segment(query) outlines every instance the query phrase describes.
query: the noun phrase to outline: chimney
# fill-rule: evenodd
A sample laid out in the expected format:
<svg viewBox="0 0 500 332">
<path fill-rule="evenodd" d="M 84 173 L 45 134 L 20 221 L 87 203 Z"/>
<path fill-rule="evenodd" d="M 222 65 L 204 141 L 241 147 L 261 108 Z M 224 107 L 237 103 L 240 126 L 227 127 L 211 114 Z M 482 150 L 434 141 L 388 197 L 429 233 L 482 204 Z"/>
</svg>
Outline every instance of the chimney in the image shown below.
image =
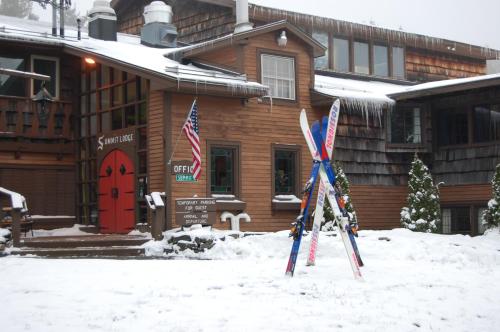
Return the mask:
<svg viewBox="0 0 500 332">
<path fill-rule="evenodd" d="M 234 33 L 238 33 L 247 31 L 252 29 L 253 28 L 253 24 L 249 22 L 248 5 L 248 0 L 236 0 L 236 24 Z"/>
<path fill-rule="evenodd" d="M 110 7 L 110 1 L 106 0 L 95 0 L 92 7 L 89 12 L 89 24 L 88 26 L 89 36 L 93 38 L 109 41 L 117 41 L 117 20 L 115 11 Z"/>
<path fill-rule="evenodd" d="M 144 12 L 145 25 L 141 29 L 141 44 L 157 48 L 173 48 L 177 47 L 177 29 L 172 23 L 172 17 L 173 15 L 171 7 L 160 1 L 153 1 L 151 4 L 145 7 Z"/>
</svg>

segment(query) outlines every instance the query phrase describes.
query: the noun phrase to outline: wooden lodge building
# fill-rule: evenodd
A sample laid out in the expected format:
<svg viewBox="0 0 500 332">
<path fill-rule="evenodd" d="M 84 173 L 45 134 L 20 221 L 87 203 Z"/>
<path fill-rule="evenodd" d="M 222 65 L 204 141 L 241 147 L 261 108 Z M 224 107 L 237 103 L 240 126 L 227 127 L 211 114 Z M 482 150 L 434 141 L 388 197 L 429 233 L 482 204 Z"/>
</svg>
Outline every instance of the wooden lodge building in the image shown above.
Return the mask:
<svg viewBox="0 0 500 332">
<path fill-rule="evenodd" d="M 146 8 L 158 10 L 144 21 L 143 12 L 150 1 L 113 0 L 110 7 L 95 7 L 91 10 L 89 32 L 77 38 L 77 31 L 67 29 L 64 37 L 51 35 L 50 25 L 0 16 L 0 68 L 49 75 L 52 79 L 45 85 L 54 100 L 43 103 L 32 101 L 42 85 L 40 80 L 0 73 L 0 185 L 23 194 L 33 215 L 98 227 L 103 233 L 125 233 L 152 221 L 144 196 L 152 191 L 165 192 L 167 229 L 180 226 L 175 214 L 176 199 L 194 197 L 216 197 L 216 228 L 230 227 L 220 221 L 221 212 L 248 213 L 252 222 L 240 224 L 243 231 L 273 231 L 287 229 L 298 213 L 301 186 L 310 174 L 311 158 L 299 128 L 299 111 L 306 108 L 310 122 L 327 114 L 334 99 L 340 98 L 342 106 L 334 153 L 351 182 L 352 198 L 362 229 L 386 229 L 399 227 L 399 212 L 406 202 L 408 168 L 415 152 L 427 163 L 440 186 L 444 233 L 481 233 L 478 216 L 491 196 L 490 182 L 496 165 L 500 162 L 500 75 L 485 75 L 487 60 L 500 58 L 499 51 L 445 40 L 252 5 L 236 8 L 233 0 L 167 1 L 173 10 L 156 4 Z M 183 135 L 178 138 L 194 99 L 198 108 L 202 169 L 201 179 L 192 183 L 174 174 L 174 166 L 191 160 L 191 146 Z"/>
</svg>

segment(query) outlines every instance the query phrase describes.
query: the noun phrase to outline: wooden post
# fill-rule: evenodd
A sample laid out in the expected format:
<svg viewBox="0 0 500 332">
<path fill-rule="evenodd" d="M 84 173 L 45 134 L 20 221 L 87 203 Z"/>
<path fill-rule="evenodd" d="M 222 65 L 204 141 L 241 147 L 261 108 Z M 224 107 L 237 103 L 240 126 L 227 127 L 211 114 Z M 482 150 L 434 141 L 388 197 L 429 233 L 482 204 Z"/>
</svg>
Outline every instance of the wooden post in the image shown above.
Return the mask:
<svg viewBox="0 0 500 332">
<path fill-rule="evenodd" d="M 14 247 L 18 247 L 20 246 L 21 220 L 21 214 L 20 209 L 15 209 L 13 208 L 11 212 L 12 222 L 12 235 L 13 245 Z"/>
</svg>

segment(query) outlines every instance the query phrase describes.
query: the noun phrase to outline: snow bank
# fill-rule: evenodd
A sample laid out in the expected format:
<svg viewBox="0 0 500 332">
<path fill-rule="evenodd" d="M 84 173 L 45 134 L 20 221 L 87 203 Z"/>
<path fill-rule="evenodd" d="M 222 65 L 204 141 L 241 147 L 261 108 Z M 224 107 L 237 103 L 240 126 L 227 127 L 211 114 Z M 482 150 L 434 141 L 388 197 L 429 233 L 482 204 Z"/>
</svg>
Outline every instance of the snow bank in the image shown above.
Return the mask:
<svg viewBox="0 0 500 332">
<path fill-rule="evenodd" d="M 231 239 L 223 231 L 209 232 L 204 228 L 192 231 L 200 236 L 213 237 L 226 236 L 225 241 L 218 242 L 209 252 L 194 254 L 189 258 L 203 258 L 212 260 L 159 260 L 41 259 L 10 257 L 0 258 L 0 291 L 4 305 L 0 311 L 0 320 L 8 331 L 145 331 L 150 330 L 173 331 L 349 331 L 357 332 L 388 331 L 497 331 L 500 323 L 500 234 L 497 229 L 478 237 L 416 233 L 403 229 L 388 231 L 361 231 L 358 243 L 365 265 L 362 270 L 366 282 L 355 282 L 340 239 L 332 233 L 321 232 L 315 267 L 305 267 L 310 236 L 304 237 L 294 278 L 285 277 L 284 273 L 292 243 L 287 231 Z"/>
</svg>

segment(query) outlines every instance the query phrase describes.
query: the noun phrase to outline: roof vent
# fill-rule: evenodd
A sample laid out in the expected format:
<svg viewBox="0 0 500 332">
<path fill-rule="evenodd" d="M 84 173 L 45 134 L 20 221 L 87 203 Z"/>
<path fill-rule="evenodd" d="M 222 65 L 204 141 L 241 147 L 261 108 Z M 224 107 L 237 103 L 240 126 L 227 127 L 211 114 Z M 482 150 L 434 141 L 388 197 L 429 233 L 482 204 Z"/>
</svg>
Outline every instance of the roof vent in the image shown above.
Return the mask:
<svg viewBox="0 0 500 332">
<path fill-rule="evenodd" d="M 238 33 L 243 32 L 250 30 L 252 30 L 253 26 L 253 24 L 249 22 L 248 4 L 248 0 L 236 0 L 236 23 L 234 33 Z"/>
<path fill-rule="evenodd" d="M 141 44 L 158 48 L 173 48 L 177 47 L 177 28 L 171 23 L 173 14 L 171 7 L 160 1 L 153 1 L 150 5 L 146 6 L 144 12 L 145 25 L 141 29 Z"/>
<path fill-rule="evenodd" d="M 110 1 L 106 0 L 94 0 L 93 6 L 90 10 L 88 14 L 89 18 L 89 36 L 93 38 L 110 41 L 117 41 L 117 20 L 115 11 L 110 7 Z"/>
</svg>

